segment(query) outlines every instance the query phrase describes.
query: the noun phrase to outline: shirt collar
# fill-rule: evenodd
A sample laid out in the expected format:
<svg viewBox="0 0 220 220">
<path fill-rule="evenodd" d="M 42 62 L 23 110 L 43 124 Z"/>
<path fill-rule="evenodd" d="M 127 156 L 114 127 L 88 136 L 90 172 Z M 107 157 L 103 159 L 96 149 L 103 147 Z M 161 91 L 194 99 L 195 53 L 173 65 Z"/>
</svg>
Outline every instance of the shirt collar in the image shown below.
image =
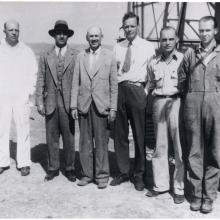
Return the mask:
<svg viewBox="0 0 220 220">
<path fill-rule="evenodd" d="M 216 48 L 217 44 L 215 39 L 213 39 L 209 46 L 207 48 L 203 48 L 202 43 L 199 44 L 197 48 L 197 51 L 201 52 L 205 52 L 206 53 L 210 51 L 212 51 Z"/>
<path fill-rule="evenodd" d="M 94 51 L 90 48 L 89 47 L 89 52 L 90 54 L 99 55 L 101 50 L 101 46 L 95 51 Z"/>
<path fill-rule="evenodd" d="M 135 40 L 131 41 L 131 43 L 133 46 L 137 46 L 139 43 L 140 37 L 138 35 L 133 39 Z M 128 47 L 129 43 L 129 42 L 126 38 L 126 44 Z"/>
<path fill-rule="evenodd" d="M 158 58 L 157 62 L 162 61 L 167 62 L 165 63 L 169 63 L 173 60 L 177 61 L 178 59 L 177 52 L 176 48 L 169 56 L 168 58 L 165 58 L 163 54 L 161 53 L 158 57 Z"/>
<path fill-rule="evenodd" d="M 61 50 L 61 55 L 64 56 L 65 56 L 65 54 L 67 49 L 67 45 L 63 46 L 65 47 L 59 48 L 59 47 L 55 45 L 55 50 L 57 57 L 59 53 L 60 48 Z"/>
<path fill-rule="evenodd" d="M 1 40 L 1 44 L 13 49 L 14 48 L 16 48 L 20 46 L 20 41 L 18 41 L 18 43 L 14 46 L 9 45 L 6 40 L 5 38 Z"/>
</svg>

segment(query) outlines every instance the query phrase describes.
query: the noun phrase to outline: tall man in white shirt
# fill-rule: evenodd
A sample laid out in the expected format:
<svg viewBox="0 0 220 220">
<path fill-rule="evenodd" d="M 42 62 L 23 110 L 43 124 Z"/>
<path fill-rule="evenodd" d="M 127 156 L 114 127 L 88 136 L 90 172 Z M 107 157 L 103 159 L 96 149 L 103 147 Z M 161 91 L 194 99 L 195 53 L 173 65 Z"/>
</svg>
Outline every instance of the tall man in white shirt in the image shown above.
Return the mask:
<svg viewBox="0 0 220 220">
<path fill-rule="evenodd" d="M 19 22 L 12 20 L 5 22 L 4 31 L 6 38 L 1 41 L 0 48 L 0 99 L 0 174 L 4 172 L 10 165 L 9 144 L 9 138 L 11 119 L 13 113 L 16 126 L 17 134 L 17 167 L 21 172 L 21 176 L 27 176 L 30 172 L 31 159 L 30 158 L 30 141 L 29 118 L 30 109 L 29 102 L 29 96 L 34 93 L 36 79 L 37 67 L 37 63 L 34 54 L 30 48 L 19 40 Z"/>
<path fill-rule="evenodd" d="M 178 204 L 184 202 L 184 166 L 182 156 L 182 150 L 180 138 L 179 116 L 180 102 L 179 92 L 177 87 L 178 83 L 178 76 L 177 71 L 183 59 L 183 54 L 176 50 L 176 43 L 179 42 L 173 27 L 168 26 L 162 29 L 160 33 L 160 54 L 154 58 L 152 60 L 148 66 L 149 80 L 147 86 L 154 97 L 153 104 L 153 119 L 156 136 L 156 144 L 155 153 L 153 154 L 152 163 L 154 185 L 153 190 L 150 190 L 146 195 L 150 197 L 158 196 L 159 194 L 170 190 L 170 181 L 168 157 L 169 147 L 169 143 L 172 143 L 174 149 L 175 165 L 175 169 L 173 177 L 174 202 Z"/>
<path fill-rule="evenodd" d="M 145 170 L 145 151 L 144 146 L 145 124 L 145 114 L 147 97 L 144 90 L 147 73 L 147 64 L 149 60 L 154 54 L 154 48 L 152 44 L 138 36 L 139 17 L 131 12 L 127 12 L 122 19 L 126 40 L 116 44 L 114 48 L 118 69 L 118 79 L 119 83 L 118 100 L 118 107 L 115 125 L 115 131 L 114 140 L 116 157 L 120 173 L 119 175 L 115 177 L 110 184 L 114 186 L 129 180 L 129 172 L 130 168 L 129 155 L 129 142 L 128 138 L 129 130 L 128 121 L 130 121 L 134 140 L 135 148 L 134 173 L 134 181 L 135 189 L 140 191 L 144 189 L 143 175 Z"/>
<path fill-rule="evenodd" d="M 40 57 L 36 91 L 36 102 L 39 113 L 45 117 L 46 123 L 46 136 L 48 147 L 49 165 L 47 174 L 44 181 L 49 181 L 59 175 L 60 168 L 59 149 L 59 143 L 60 135 L 62 135 L 63 142 L 64 164 L 64 169 L 65 175 L 69 181 L 73 182 L 76 181 L 75 172 L 74 173 L 75 167 L 74 165 L 75 161 L 75 147 L 74 143 L 75 127 L 75 122 L 71 116 L 70 109 L 70 95 L 74 68 L 77 51 L 71 48 L 67 43 L 68 39 L 74 34 L 74 31 L 68 28 L 67 22 L 63 20 L 58 20 L 55 24 L 54 29 L 49 30 L 49 35 L 53 37 L 55 41 L 55 45 L 48 51 Z"/>
</svg>

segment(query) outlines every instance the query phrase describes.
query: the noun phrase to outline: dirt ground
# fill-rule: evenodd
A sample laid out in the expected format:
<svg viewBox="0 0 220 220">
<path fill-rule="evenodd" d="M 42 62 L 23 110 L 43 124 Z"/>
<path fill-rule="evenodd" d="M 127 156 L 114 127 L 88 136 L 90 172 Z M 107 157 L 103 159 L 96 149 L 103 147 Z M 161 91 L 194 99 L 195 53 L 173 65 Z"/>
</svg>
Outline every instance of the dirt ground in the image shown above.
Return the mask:
<svg viewBox="0 0 220 220">
<path fill-rule="evenodd" d="M 32 161 L 31 174 L 26 177 L 22 177 L 16 168 L 15 158 L 16 150 L 16 134 L 12 123 L 11 142 L 10 141 L 11 154 L 11 167 L 0 176 L 0 218 L 215 218 L 220 217 L 220 194 L 215 202 L 213 213 L 206 215 L 196 212 L 189 211 L 189 204 L 187 201 L 182 204 L 174 205 L 171 195 L 167 193 L 156 198 L 147 198 L 145 195 L 147 188 L 142 192 L 136 191 L 132 183 L 128 182 L 122 184 L 116 187 L 109 186 L 103 190 L 98 189 L 94 183 L 84 187 L 80 187 L 70 182 L 61 174 L 52 181 L 48 182 L 44 182 L 45 170 L 47 162 L 47 158 L 45 140 L 44 118 L 37 114 L 35 106 L 33 106 L 30 119 L 31 127 L 31 135 L 32 149 L 31 153 Z M 109 152 L 111 171 L 111 176 L 114 176 L 117 171 L 116 163 L 113 148 L 112 140 L 110 140 L 109 147 Z M 78 152 L 78 142 L 79 134 L 77 131 L 76 138 L 76 170 L 80 168 Z M 79 170 L 76 176 L 80 177 Z M 133 155 L 133 151 L 131 151 L 131 159 Z M 147 182 L 151 182 L 148 178 Z"/>
</svg>

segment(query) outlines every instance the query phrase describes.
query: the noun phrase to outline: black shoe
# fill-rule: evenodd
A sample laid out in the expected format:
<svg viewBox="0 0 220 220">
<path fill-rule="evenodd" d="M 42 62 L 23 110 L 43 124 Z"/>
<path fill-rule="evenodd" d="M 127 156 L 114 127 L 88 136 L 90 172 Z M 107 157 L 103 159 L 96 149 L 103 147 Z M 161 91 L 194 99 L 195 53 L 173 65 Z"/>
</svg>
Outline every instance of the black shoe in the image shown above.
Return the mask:
<svg viewBox="0 0 220 220">
<path fill-rule="evenodd" d="M 53 179 L 55 177 L 59 175 L 59 170 L 49 170 L 46 176 L 45 177 L 44 181 L 49 181 Z"/>
<path fill-rule="evenodd" d="M 75 170 L 66 170 L 65 173 L 65 175 L 69 181 L 74 182 L 76 181 L 76 177 L 74 171 Z"/>
<path fill-rule="evenodd" d="M 0 167 L 0 174 L 1 174 L 6 170 L 10 168 L 8 167 Z"/>
<path fill-rule="evenodd" d="M 207 214 L 211 212 L 212 212 L 212 208 L 213 202 L 209 200 L 205 200 L 202 202 L 201 211 L 202 213 Z"/>
<path fill-rule="evenodd" d="M 143 191 L 145 187 L 145 185 L 141 177 L 140 178 L 138 177 L 139 178 L 136 177 L 134 181 L 134 186 L 137 191 Z"/>
<path fill-rule="evenodd" d="M 203 201 L 199 198 L 193 198 L 190 205 L 190 209 L 193 211 L 199 211 L 201 207 L 201 201 Z"/>
<path fill-rule="evenodd" d="M 184 202 L 185 200 L 185 199 L 184 195 L 175 194 L 174 193 L 173 198 L 175 204 L 180 204 Z"/>
<path fill-rule="evenodd" d="M 114 178 L 110 183 L 111 187 L 112 186 L 120 185 L 120 184 L 129 180 L 129 176 L 126 174 L 120 174 L 120 175 Z"/>
<path fill-rule="evenodd" d="M 30 174 L 30 167 L 28 166 L 24 167 L 23 166 L 20 170 L 21 174 L 21 176 L 26 176 Z"/>
</svg>

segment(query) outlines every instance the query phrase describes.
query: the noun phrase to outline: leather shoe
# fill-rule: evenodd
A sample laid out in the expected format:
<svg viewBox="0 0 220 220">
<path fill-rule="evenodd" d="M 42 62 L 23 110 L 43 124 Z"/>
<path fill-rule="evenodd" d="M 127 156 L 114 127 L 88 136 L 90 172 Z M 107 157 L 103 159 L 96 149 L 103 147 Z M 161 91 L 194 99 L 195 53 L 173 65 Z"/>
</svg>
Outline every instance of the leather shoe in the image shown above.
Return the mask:
<svg viewBox="0 0 220 220">
<path fill-rule="evenodd" d="M 175 205 L 176 204 L 180 204 L 184 202 L 185 200 L 185 199 L 184 195 L 174 194 L 173 197 Z"/>
<path fill-rule="evenodd" d="M 24 167 L 23 166 L 20 170 L 21 174 L 21 176 L 26 176 L 30 174 L 30 167 L 28 166 Z"/>
<path fill-rule="evenodd" d="M 212 212 L 212 208 L 213 202 L 209 200 L 205 200 L 202 202 L 201 211 L 202 213 L 207 214 L 211 212 Z"/>
<path fill-rule="evenodd" d="M 190 209 L 193 211 L 199 211 L 201 207 L 201 201 L 203 201 L 199 198 L 193 198 L 193 199 L 190 205 Z"/>
<path fill-rule="evenodd" d="M 137 191 L 143 191 L 145 187 L 144 183 L 142 179 L 143 178 L 135 178 L 134 182 L 134 186 Z"/>
<path fill-rule="evenodd" d="M 59 170 L 49 170 L 46 176 L 45 177 L 44 181 L 49 181 L 53 179 L 55 179 L 53 178 L 59 175 Z"/>
<path fill-rule="evenodd" d="M 92 182 L 92 180 L 90 178 L 86 177 L 82 177 L 82 179 L 76 184 L 79 186 L 85 186 Z"/>
<path fill-rule="evenodd" d="M 149 190 L 145 195 L 149 197 L 157 197 L 160 193 L 156 191 L 152 190 Z"/>
<path fill-rule="evenodd" d="M 75 170 L 66 170 L 65 173 L 65 175 L 69 181 L 74 182 L 76 181 L 76 177 L 74 171 Z"/>
<path fill-rule="evenodd" d="M 115 177 L 110 183 L 111 187 L 112 186 L 120 185 L 120 184 L 129 180 L 129 176 L 126 174 L 120 174 L 120 175 Z"/>
<path fill-rule="evenodd" d="M 0 174 L 1 174 L 6 170 L 10 168 L 8 167 L 0 167 Z"/>
<path fill-rule="evenodd" d="M 106 182 L 99 182 L 98 185 L 98 189 L 105 189 L 106 188 L 108 183 Z"/>
</svg>

